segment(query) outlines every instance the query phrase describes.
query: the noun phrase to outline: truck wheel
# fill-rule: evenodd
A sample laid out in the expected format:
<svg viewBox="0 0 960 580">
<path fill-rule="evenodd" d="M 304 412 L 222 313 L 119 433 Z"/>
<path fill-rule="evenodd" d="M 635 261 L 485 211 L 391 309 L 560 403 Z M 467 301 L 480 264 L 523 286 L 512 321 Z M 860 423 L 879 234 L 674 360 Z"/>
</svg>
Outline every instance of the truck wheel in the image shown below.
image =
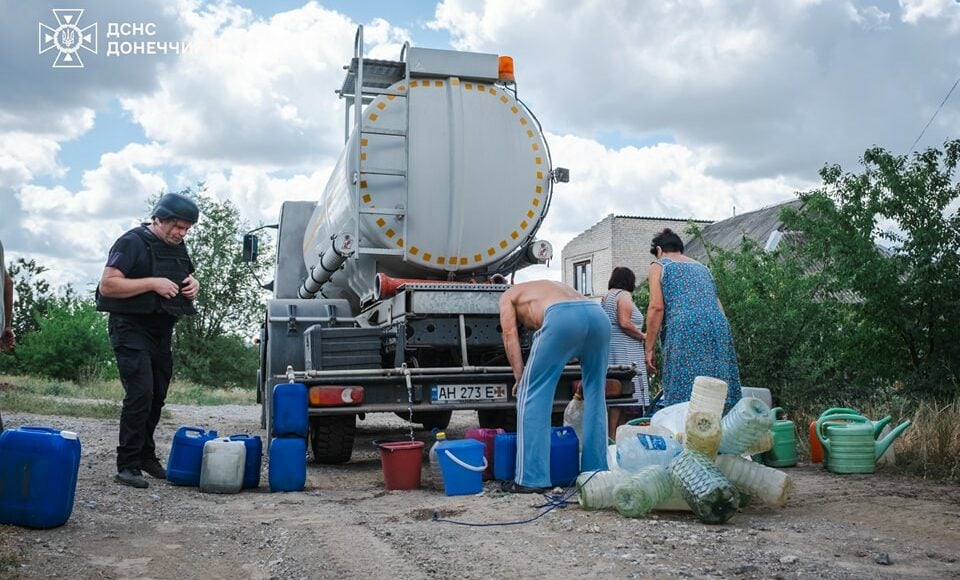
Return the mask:
<svg viewBox="0 0 960 580">
<path fill-rule="evenodd" d="M 351 414 L 314 417 L 310 418 L 309 436 L 314 462 L 324 464 L 336 464 L 345 463 L 350 460 L 356 431 L 356 416 Z"/>
<path fill-rule="evenodd" d="M 498 409 L 494 410 L 477 410 L 479 426 L 483 428 L 502 428 L 507 432 L 513 433 L 517 431 L 517 415 L 515 409 Z"/>
<path fill-rule="evenodd" d="M 447 428 L 451 420 L 452 414 L 452 410 L 437 412 L 429 412 L 413 413 L 414 422 L 421 423 L 425 429 L 429 430 L 438 429 L 442 430 Z"/>
<path fill-rule="evenodd" d="M 421 424 L 425 429 L 430 430 L 437 429 L 442 430 L 447 428 L 451 420 L 452 414 L 452 410 L 442 411 L 429 412 L 425 411 L 419 412 L 414 412 L 412 415 L 412 422 Z M 410 414 L 406 412 L 394 412 L 398 417 L 409 421 L 411 418 Z"/>
</svg>

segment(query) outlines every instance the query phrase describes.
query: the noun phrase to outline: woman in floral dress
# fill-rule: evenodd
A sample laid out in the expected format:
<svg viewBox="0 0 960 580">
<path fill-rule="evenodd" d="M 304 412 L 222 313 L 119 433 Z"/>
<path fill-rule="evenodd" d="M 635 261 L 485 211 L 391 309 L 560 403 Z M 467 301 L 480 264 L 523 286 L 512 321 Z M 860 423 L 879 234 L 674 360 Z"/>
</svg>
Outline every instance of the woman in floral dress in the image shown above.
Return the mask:
<svg viewBox="0 0 960 580">
<path fill-rule="evenodd" d="M 650 300 L 647 315 L 647 329 L 645 343 L 645 360 L 649 375 L 657 374 L 654 354 L 657 337 L 661 340 L 663 406 L 689 401 L 695 376 L 707 376 L 723 380 L 729 385 L 724 412 L 728 411 L 741 397 L 739 370 L 729 325 L 721 306 L 712 276 L 704 265 L 683 255 L 683 243 L 679 236 L 668 228 L 653 237 L 651 252 L 657 259 L 651 264 L 649 272 Z"/>
</svg>

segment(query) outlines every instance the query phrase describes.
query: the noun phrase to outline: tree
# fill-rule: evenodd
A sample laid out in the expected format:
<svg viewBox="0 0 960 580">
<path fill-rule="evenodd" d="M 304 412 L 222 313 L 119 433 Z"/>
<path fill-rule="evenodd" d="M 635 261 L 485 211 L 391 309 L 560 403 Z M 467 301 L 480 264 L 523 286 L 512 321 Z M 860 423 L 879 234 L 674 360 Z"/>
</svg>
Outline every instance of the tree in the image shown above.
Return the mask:
<svg viewBox="0 0 960 580">
<path fill-rule="evenodd" d="M 14 281 L 14 295 L 15 299 L 13 317 L 14 329 L 18 337 L 25 337 L 39 328 L 38 319 L 42 317 L 56 300 L 56 295 L 49 283 L 41 276 L 49 270 L 32 259 L 28 261 L 21 257 L 9 266 L 8 273 Z M 74 295 L 72 287 L 68 285 L 62 292 L 67 298 Z"/>
<path fill-rule="evenodd" d="M 195 302 L 197 314 L 180 320 L 175 331 L 174 352 L 178 362 L 176 368 L 179 375 L 194 382 L 214 386 L 255 386 L 256 370 L 259 366 L 257 349 L 247 344 L 246 338 L 253 336 L 262 316 L 262 292 L 255 278 L 266 269 L 267 250 L 253 270 L 241 261 L 242 233 L 250 228 L 241 220 L 239 209 L 228 200 L 220 201 L 208 195 L 204 185 L 200 183 L 196 194 L 189 188 L 179 193 L 193 197 L 201 210 L 201 219 L 190 231 L 187 242 L 201 290 Z"/>
<path fill-rule="evenodd" d="M 867 342 L 843 346 L 852 352 L 859 347 L 861 363 L 872 357 L 878 385 L 900 385 L 906 392 L 938 398 L 955 397 L 960 383 L 960 217 L 957 212 L 960 186 L 954 176 L 960 156 L 960 140 L 946 142 L 942 150 L 932 148 L 909 157 L 894 155 L 880 148 L 869 148 L 862 157 L 863 173 L 845 173 L 835 164 L 820 171 L 823 187 L 799 195 L 805 203 L 802 211 L 785 210 L 783 219 L 788 227 L 803 234 L 803 254 L 807 267 L 821 268 L 826 298 L 847 295 L 856 297 L 848 304 L 853 313 L 846 328 Z"/>
<path fill-rule="evenodd" d="M 745 238 L 738 249 L 725 250 L 704 242 L 708 252 L 707 264 L 711 270 L 735 340 L 742 385 L 769 388 L 781 404 L 795 408 L 811 401 L 838 403 L 852 399 L 861 399 L 866 385 L 873 385 L 876 364 L 864 364 L 861 355 L 866 352 L 865 345 L 873 345 L 873 353 L 880 353 L 885 342 L 880 339 L 881 331 L 865 325 L 856 325 L 856 311 L 842 300 L 825 299 L 823 277 L 818 271 L 807 269 L 798 255 L 800 248 L 792 243 L 783 244 L 771 252 L 766 251 L 755 241 Z"/>
<path fill-rule="evenodd" d="M 107 335 L 106 317 L 97 311 L 92 301 L 66 297 L 50 301 L 43 315 L 36 318 L 37 329 L 26 335 L 16 348 L 15 357 L 21 370 L 30 374 L 65 380 L 80 381 L 91 378 L 116 377 L 116 372 L 113 354 Z"/>
</svg>

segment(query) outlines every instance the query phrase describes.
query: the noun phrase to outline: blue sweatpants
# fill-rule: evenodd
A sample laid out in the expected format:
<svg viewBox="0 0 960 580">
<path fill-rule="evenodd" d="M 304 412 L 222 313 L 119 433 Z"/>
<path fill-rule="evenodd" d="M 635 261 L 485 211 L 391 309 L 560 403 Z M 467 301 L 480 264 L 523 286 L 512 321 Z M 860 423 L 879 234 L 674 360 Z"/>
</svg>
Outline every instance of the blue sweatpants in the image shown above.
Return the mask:
<svg viewBox="0 0 960 580">
<path fill-rule="evenodd" d="M 600 305 L 586 300 L 554 303 L 546 309 L 543 326 L 534 334 L 531 350 L 518 387 L 518 424 L 516 469 L 515 482 L 530 487 L 550 487 L 551 417 L 555 392 L 563 367 L 574 357 L 579 358 L 582 368 L 584 407 L 582 442 L 581 471 L 608 469 L 607 460 L 607 419 L 605 401 L 605 385 L 611 329 L 609 320 Z"/>
</svg>

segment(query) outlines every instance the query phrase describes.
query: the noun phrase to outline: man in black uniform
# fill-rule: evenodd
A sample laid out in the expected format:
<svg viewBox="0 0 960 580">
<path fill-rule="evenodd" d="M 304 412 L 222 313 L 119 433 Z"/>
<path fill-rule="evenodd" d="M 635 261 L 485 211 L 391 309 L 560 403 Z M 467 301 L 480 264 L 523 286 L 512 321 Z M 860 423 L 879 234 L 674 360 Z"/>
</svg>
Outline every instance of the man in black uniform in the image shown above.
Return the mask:
<svg viewBox="0 0 960 580">
<path fill-rule="evenodd" d="M 109 312 L 108 330 L 125 394 L 120 421 L 116 482 L 138 488 L 149 487 L 140 470 L 158 479 L 165 479 L 166 473 L 156 454 L 154 436 L 173 371 L 171 341 L 174 324 L 180 316 L 195 314 L 193 302 L 199 291 L 198 281 L 191 275 L 194 270 L 183 239 L 199 217 L 199 209 L 191 199 L 179 194 L 167 193 L 162 196 L 153 211 L 152 222 L 126 232 L 112 246 L 97 292 L 97 310 Z"/>
</svg>

